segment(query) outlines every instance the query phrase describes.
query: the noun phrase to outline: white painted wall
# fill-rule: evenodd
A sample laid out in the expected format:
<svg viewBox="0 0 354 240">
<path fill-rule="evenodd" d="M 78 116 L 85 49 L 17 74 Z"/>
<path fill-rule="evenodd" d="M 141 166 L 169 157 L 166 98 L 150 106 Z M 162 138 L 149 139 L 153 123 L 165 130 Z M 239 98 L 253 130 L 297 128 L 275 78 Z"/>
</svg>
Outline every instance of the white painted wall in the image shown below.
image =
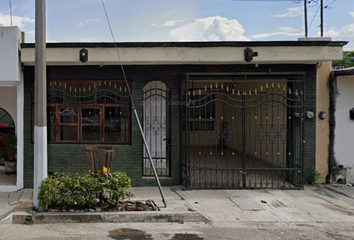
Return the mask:
<svg viewBox="0 0 354 240">
<path fill-rule="evenodd" d="M 24 148 L 23 150 L 24 142 L 24 123 L 23 119 L 24 105 L 24 96 L 23 75 L 21 69 L 20 57 L 19 50 L 20 50 L 21 34 L 20 30 L 16 27 L 0 27 L 0 107 L 6 110 L 10 114 L 14 121 L 17 138 L 17 178 L 16 185 L 12 186 L 1 186 L 0 182 L 0 192 L 5 191 L 14 191 L 23 188 L 23 179 L 24 173 L 23 169 L 24 157 Z"/>
<path fill-rule="evenodd" d="M 14 86 L 20 82 L 20 76 L 19 51 L 21 38 L 21 34 L 20 30 L 16 27 L 0 27 L 0 54 L 1 52 L 0 59 L 0 86 Z"/>
<path fill-rule="evenodd" d="M 354 121 L 349 119 L 349 110 L 354 107 L 354 76 L 350 75 L 348 76 L 341 76 L 337 77 L 337 84 L 339 93 L 336 100 L 336 108 L 335 115 L 336 121 L 335 132 L 334 155 L 338 164 L 348 168 L 354 169 Z M 353 176 L 348 176 L 351 182 L 354 180 L 354 171 L 348 171 L 353 172 Z"/>
<path fill-rule="evenodd" d="M 11 116 L 12 117 L 15 124 L 16 130 L 17 132 L 17 88 L 15 87 L 0 87 L 0 107 L 6 110 Z M 1 76 L 1 72 L 0 74 Z"/>
<path fill-rule="evenodd" d="M 245 47 L 151 47 L 142 48 L 132 47 L 122 48 L 118 48 L 120 55 L 120 63 L 133 65 L 148 64 L 237 64 L 247 64 L 244 60 L 244 51 Z M 265 46 L 263 47 L 253 47 L 254 51 L 258 52 L 258 56 L 249 64 L 262 63 L 314 63 L 334 60 L 338 60 L 342 58 L 342 47 L 316 46 L 309 46 L 305 47 L 301 46 L 282 46 L 270 47 Z M 88 53 L 88 61 L 84 63 L 80 63 L 79 54 L 80 48 L 47 48 L 47 65 L 116 65 L 118 60 L 116 49 L 112 48 L 91 48 L 87 47 Z M 22 48 L 21 61 L 26 65 L 35 65 L 35 48 Z"/>
</svg>

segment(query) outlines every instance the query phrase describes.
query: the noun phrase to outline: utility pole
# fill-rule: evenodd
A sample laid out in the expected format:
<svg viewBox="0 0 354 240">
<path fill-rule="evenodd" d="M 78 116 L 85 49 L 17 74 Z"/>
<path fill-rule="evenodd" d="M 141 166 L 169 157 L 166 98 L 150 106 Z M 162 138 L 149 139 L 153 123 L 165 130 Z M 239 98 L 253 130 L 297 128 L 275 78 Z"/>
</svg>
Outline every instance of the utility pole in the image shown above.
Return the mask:
<svg viewBox="0 0 354 240">
<path fill-rule="evenodd" d="M 34 126 L 34 189 L 33 202 L 34 206 L 39 207 L 38 197 L 39 187 L 41 183 L 47 176 L 47 130 L 46 107 L 46 9 L 45 0 L 36 0 L 35 5 L 36 10 L 35 11 L 35 87 L 34 91 L 35 99 L 34 109 L 35 107 Z"/>
<path fill-rule="evenodd" d="M 324 33 L 323 35 L 324 29 L 324 25 L 323 27 L 324 22 L 323 11 L 324 10 L 323 5 L 323 0 L 320 0 L 320 21 L 321 31 L 321 35 L 319 36 L 323 37 Z"/>
<path fill-rule="evenodd" d="M 304 17 L 305 33 L 305 38 L 309 37 L 308 36 L 308 26 L 307 11 L 307 0 L 304 0 Z"/>
</svg>

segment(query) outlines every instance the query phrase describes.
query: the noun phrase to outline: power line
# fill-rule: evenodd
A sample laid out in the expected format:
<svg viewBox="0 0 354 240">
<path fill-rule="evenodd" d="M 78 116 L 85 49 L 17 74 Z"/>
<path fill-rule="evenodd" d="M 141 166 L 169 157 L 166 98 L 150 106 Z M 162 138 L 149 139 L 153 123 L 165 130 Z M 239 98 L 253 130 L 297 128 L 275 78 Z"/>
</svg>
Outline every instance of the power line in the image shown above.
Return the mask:
<svg viewBox="0 0 354 240">
<path fill-rule="evenodd" d="M 319 6 L 314 15 L 312 19 L 308 28 L 310 28 L 310 27 L 312 24 L 317 14 L 321 7 L 322 6 Z"/>
<path fill-rule="evenodd" d="M 327 8 L 325 9 L 330 8 L 328 7 L 337 1 L 338 0 L 333 0 L 333 1 L 326 5 L 324 8 Z"/>
</svg>

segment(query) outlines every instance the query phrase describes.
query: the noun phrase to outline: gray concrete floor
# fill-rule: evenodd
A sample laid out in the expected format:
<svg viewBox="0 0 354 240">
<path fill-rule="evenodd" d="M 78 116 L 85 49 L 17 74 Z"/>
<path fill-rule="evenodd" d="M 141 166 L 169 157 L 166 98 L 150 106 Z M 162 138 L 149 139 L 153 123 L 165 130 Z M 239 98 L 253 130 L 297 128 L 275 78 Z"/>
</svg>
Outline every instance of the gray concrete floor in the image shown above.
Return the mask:
<svg viewBox="0 0 354 240">
<path fill-rule="evenodd" d="M 0 185 L 4 186 L 15 185 L 16 185 L 16 176 L 15 174 L 9 175 L 6 174 L 4 170 L 0 170 Z"/>
<path fill-rule="evenodd" d="M 213 222 L 287 222 L 308 223 L 325 222 L 329 223 L 333 222 L 354 223 L 354 209 L 353 204 L 354 200 L 354 196 L 340 194 L 327 187 L 322 187 L 306 186 L 304 190 L 201 190 L 183 191 L 181 193 L 192 205 L 196 210 L 201 212 Z M 346 190 L 352 192 L 352 186 Z"/>
</svg>

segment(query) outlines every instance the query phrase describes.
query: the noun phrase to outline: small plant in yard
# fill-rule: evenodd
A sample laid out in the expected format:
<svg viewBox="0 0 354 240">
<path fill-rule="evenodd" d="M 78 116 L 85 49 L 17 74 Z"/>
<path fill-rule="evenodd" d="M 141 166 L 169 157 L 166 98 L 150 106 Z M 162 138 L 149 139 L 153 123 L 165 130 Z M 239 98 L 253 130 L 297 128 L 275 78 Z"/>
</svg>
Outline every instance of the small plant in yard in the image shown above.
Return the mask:
<svg viewBox="0 0 354 240">
<path fill-rule="evenodd" d="M 97 174 L 93 175 L 90 173 L 79 174 L 69 173 L 54 173 L 54 175 L 49 177 L 42 181 L 38 195 L 38 199 L 45 210 L 49 208 L 58 209 L 66 209 L 70 208 L 79 209 L 88 208 L 96 206 L 116 207 L 117 203 L 133 196 L 133 194 L 127 190 L 131 187 L 131 179 L 124 173 L 119 172 L 113 173 L 110 177 Z"/>
<path fill-rule="evenodd" d="M 320 177 L 320 173 L 318 171 L 314 170 L 311 171 L 306 174 L 305 175 L 305 183 L 308 184 L 312 185 L 316 184 L 318 180 Z"/>
<path fill-rule="evenodd" d="M 39 207 L 38 209 L 35 205 L 34 207 L 33 205 L 32 210 L 33 211 L 38 213 L 39 211 Z"/>
</svg>

